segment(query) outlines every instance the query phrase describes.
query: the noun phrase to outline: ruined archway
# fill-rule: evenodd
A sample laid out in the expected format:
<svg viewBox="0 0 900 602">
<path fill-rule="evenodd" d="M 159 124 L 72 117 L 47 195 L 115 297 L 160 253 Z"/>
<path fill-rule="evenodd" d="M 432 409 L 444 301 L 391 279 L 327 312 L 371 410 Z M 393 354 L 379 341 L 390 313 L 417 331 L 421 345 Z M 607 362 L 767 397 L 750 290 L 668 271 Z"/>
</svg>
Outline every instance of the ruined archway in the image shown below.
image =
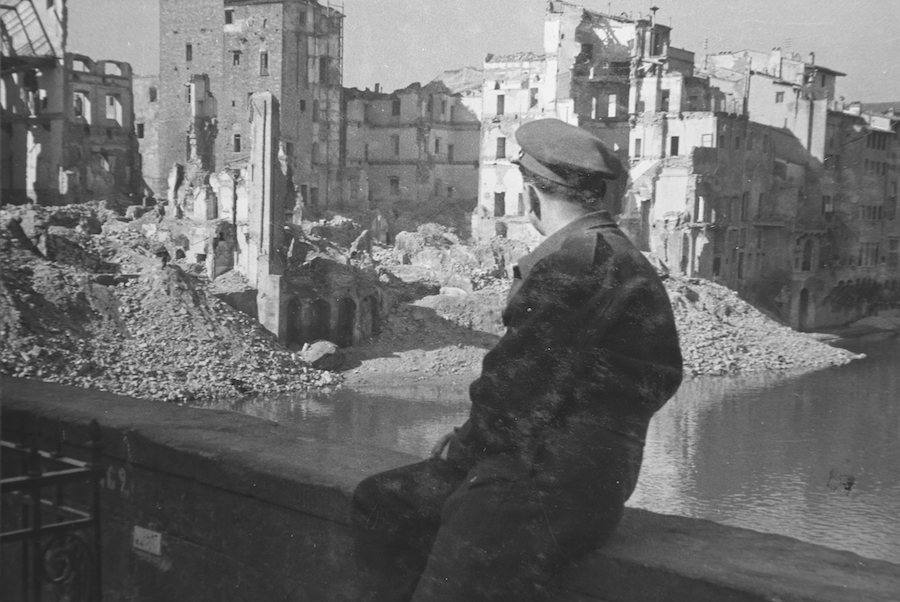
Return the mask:
<svg viewBox="0 0 900 602">
<path fill-rule="evenodd" d="M 356 302 L 351 298 L 343 297 L 338 300 L 338 317 L 334 332 L 332 334 L 332 341 L 341 347 L 347 347 L 353 345 L 353 336 L 356 313 Z"/>
<path fill-rule="evenodd" d="M 303 331 L 302 324 L 302 304 L 299 299 L 293 298 L 288 302 L 287 315 L 287 343 L 289 346 L 293 344 L 303 344 L 302 335 Z"/>
<path fill-rule="evenodd" d="M 310 305 L 308 318 L 306 321 L 306 334 L 302 338 L 303 342 L 310 342 L 329 338 L 329 329 L 331 318 L 331 307 L 327 300 L 317 299 Z"/>
<path fill-rule="evenodd" d="M 804 288 L 800 291 L 799 300 L 798 325 L 798 331 L 805 331 L 807 327 L 807 323 L 809 316 L 809 306 L 810 300 L 809 289 Z"/>
<path fill-rule="evenodd" d="M 359 325 L 360 333 L 364 336 L 373 336 L 378 334 L 380 326 L 379 321 L 378 304 L 376 296 L 371 295 L 364 298 L 360 304 L 359 313 Z"/>
</svg>

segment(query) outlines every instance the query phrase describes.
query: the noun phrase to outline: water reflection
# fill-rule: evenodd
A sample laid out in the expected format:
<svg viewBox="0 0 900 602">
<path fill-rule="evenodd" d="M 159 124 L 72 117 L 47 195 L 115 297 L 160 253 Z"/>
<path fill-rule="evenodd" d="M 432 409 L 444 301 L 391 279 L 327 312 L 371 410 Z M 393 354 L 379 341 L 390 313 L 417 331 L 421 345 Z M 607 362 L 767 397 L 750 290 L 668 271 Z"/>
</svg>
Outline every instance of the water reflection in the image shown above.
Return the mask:
<svg viewBox="0 0 900 602">
<path fill-rule="evenodd" d="M 658 511 L 712 519 L 719 522 L 788 535 L 806 541 L 854 551 L 862 555 L 900 562 L 900 417 L 897 402 L 900 397 L 900 342 L 895 339 L 855 349 L 869 354 L 866 359 L 844 366 L 785 379 L 692 381 L 656 416 L 649 435 L 643 476 L 630 504 Z"/>
<path fill-rule="evenodd" d="M 853 551 L 865 556 L 900 562 L 900 408 L 900 339 L 858 346 L 868 357 L 845 366 L 790 376 L 778 375 L 699 379 L 686 382 L 677 395 L 656 417 L 649 432 L 642 478 L 629 505 L 787 535 L 806 541 Z M 245 402 L 230 409 L 276 421 L 298 432 L 298 436 L 358 442 L 424 457 L 440 436 L 465 420 L 468 412 L 467 383 L 441 386 L 418 384 L 377 394 L 341 390 L 331 396 L 286 396 Z"/>
</svg>

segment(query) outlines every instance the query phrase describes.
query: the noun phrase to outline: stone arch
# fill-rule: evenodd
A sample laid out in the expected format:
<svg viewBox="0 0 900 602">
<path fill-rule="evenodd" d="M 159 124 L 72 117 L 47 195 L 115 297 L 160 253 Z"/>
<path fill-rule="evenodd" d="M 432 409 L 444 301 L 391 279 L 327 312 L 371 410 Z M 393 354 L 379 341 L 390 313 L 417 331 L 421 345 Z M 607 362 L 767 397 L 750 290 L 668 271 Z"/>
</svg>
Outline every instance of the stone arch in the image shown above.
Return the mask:
<svg viewBox="0 0 900 602">
<path fill-rule="evenodd" d="M 374 295 L 370 295 L 362 299 L 359 310 L 359 321 L 361 334 L 365 336 L 372 336 L 377 335 L 380 331 L 380 317 L 377 297 Z"/>
<path fill-rule="evenodd" d="M 347 347 L 352 345 L 354 340 L 354 328 L 356 320 L 356 302 L 351 297 L 342 297 L 338 299 L 338 313 L 334 331 L 332 334 L 332 342 L 341 347 Z"/>
<path fill-rule="evenodd" d="M 303 342 L 310 342 L 329 338 L 329 328 L 331 320 L 331 307 L 329 302 L 323 299 L 317 299 L 311 303 L 309 308 L 308 317 L 305 321 L 305 333 L 302 337 Z"/>
<path fill-rule="evenodd" d="M 805 331 L 809 320 L 810 298 L 810 294 L 808 289 L 804 287 L 800 292 L 799 299 L 798 324 L 798 331 Z"/>
<path fill-rule="evenodd" d="M 295 297 L 289 300 L 287 308 L 287 342 L 289 346 L 293 344 L 302 344 L 303 329 L 302 320 L 302 301 Z"/>
</svg>

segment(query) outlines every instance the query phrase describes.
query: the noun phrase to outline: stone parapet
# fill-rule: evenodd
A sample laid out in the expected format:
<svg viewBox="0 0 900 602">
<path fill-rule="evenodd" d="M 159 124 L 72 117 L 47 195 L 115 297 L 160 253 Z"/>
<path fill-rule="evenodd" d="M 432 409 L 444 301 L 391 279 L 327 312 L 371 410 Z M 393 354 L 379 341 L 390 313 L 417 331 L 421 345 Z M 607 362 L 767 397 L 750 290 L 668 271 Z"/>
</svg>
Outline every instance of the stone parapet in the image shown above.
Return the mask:
<svg viewBox="0 0 900 602">
<path fill-rule="evenodd" d="M 107 470 L 102 503 L 103 518 L 104 600 L 357 600 L 348 496 L 363 477 L 417 459 L 397 452 L 306 437 L 268 421 L 225 411 L 195 409 L 123 397 L 97 391 L 5 377 L 2 383 L 3 432 L 24 425 L 41 433 L 50 448 L 63 441 L 63 453 L 77 457 L 83 453 L 91 419 L 101 424 Z M 787 538 L 698 520 L 629 509 L 610 544 L 569 568 L 558 583 L 556 600 L 565 601 L 824 601 L 895 600 L 900 587 L 900 566 Z M 159 554 L 134 547 L 135 526 L 161 535 Z"/>
</svg>

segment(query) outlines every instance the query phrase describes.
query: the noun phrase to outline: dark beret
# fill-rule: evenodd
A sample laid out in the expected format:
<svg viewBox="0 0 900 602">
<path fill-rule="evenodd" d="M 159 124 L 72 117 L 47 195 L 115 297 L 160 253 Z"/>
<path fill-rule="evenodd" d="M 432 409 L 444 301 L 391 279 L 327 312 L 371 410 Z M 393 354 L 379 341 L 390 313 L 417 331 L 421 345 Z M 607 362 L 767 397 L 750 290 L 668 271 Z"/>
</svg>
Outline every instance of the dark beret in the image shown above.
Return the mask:
<svg viewBox="0 0 900 602">
<path fill-rule="evenodd" d="M 556 119 L 541 119 L 528 122 L 518 128 L 515 135 L 522 152 L 520 156 L 513 161 L 527 170 L 554 182 L 567 186 L 574 187 L 590 186 L 599 179 L 615 179 L 622 173 L 622 165 L 617 156 L 597 137 L 585 130 Z"/>
</svg>

